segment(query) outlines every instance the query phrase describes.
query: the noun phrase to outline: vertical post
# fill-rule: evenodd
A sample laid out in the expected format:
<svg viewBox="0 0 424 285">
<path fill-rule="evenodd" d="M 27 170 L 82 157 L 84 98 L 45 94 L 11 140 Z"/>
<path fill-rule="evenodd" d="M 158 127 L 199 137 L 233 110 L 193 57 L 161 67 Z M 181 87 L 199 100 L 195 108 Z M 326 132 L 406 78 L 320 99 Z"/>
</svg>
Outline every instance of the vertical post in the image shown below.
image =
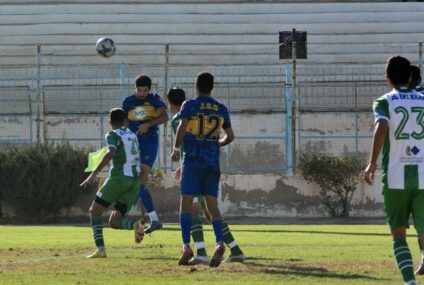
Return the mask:
<svg viewBox="0 0 424 285">
<path fill-rule="evenodd" d="M 120 85 L 120 91 L 121 103 L 123 102 L 126 96 L 125 80 L 126 74 L 126 64 L 124 63 L 120 63 L 119 67 Z"/>
<path fill-rule="evenodd" d="M 419 42 L 419 67 L 421 71 L 422 69 L 422 59 L 423 51 L 422 46 L 423 48 L 423 42 Z"/>
<path fill-rule="evenodd" d="M 167 102 L 166 97 L 166 93 L 168 89 L 168 83 L 169 63 L 169 43 L 165 44 L 165 56 L 164 77 L 164 101 Z M 167 121 L 163 126 L 163 153 L 164 153 L 163 157 L 164 169 L 166 173 L 167 165 L 167 145 L 166 141 L 167 141 L 168 126 Z M 171 170 L 172 168 L 172 160 L 171 162 Z"/>
<path fill-rule="evenodd" d="M 296 116 L 297 112 L 296 99 L 296 94 L 297 89 L 296 82 L 296 29 L 293 29 L 292 32 L 292 75 L 291 73 L 292 79 L 292 107 L 291 114 L 292 118 L 291 123 L 292 123 L 291 127 L 292 131 L 292 150 L 291 148 L 292 154 L 292 159 L 296 158 Z M 295 161 L 293 160 L 293 172 L 295 168 Z"/>
<path fill-rule="evenodd" d="M 286 138 L 286 159 L 287 175 L 293 175 L 293 168 L 292 135 L 293 137 L 292 130 L 292 95 L 291 72 L 291 66 L 289 62 L 286 62 L 285 67 L 285 76 L 286 80 L 285 85 L 285 94 L 286 116 L 285 120 Z"/>
<path fill-rule="evenodd" d="M 232 164 L 231 166 L 232 157 L 231 159 L 232 153 L 232 144 L 228 144 L 227 147 L 227 157 L 226 161 L 227 167 L 227 172 L 230 173 L 231 173 L 232 169 Z M 226 102 L 226 106 L 227 106 L 229 110 L 231 110 L 230 93 L 230 86 L 228 82 L 227 84 L 227 91 Z"/>
<path fill-rule="evenodd" d="M 36 62 L 37 68 L 37 95 L 36 99 L 37 105 L 36 128 L 36 140 L 37 144 L 42 142 L 41 131 L 41 110 L 40 106 L 41 102 L 41 46 L 37 44 L 37 58 Z"/>
</svg>

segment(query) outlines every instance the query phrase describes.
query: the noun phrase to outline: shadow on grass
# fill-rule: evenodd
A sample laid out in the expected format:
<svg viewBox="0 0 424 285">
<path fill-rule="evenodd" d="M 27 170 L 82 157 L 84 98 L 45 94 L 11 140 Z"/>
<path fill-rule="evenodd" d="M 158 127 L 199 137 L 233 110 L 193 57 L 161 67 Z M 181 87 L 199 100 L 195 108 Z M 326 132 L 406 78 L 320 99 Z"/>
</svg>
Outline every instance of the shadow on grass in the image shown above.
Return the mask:
<svg viewBox="0 0 424 285">
<path fill-rule="evenodd" d="M 376 278 L 376 277 L 359 274 L 344 273 L 340 273 L 332 272 L 322 267 L 313 266 L 299 265 L 291 263 L 274 264 L 262 264 L 254 262 L 258 260 L 263 260 L 263 258 L 253 258 L 247 260 L 244 264 L 252 270 L 258 271 L 262 273 L 268 274 L 295 275 L 305 277 L 331 278 L 340 279 L 354 279 L 377 280 L 390 280 L 383 278 Z"/>
</svg>

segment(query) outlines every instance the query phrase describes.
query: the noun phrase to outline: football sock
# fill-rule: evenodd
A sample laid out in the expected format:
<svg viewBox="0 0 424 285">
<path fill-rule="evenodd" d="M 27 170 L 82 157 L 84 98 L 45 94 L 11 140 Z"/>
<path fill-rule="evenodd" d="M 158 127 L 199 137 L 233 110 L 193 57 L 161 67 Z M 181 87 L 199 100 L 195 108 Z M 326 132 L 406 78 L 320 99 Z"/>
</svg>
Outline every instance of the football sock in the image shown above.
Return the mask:
<svg viewBox="0 0 424 285">
<path fill-rule="evenodd" d="M 150 219 L 151 223 L 153 221 L 159 221 L 158 215 L 157 215 L 156 211 L 151 211 L 153 212 L 149 212 L 148 215 Z"/>
<path fill-rule="evenodd" d="M 204 241 L 203 226 L 200 218 L 199 215 L 195 215 L 191 217 L 193 218 L 192 219 L 191 234 L 197 251 L 197 255 L 203 256 L 207 256 Z"/>
<path fill-rule="evenodd" d="M 142 200 L 143 205 L 148 213 L 155 211 L 152 198 L 150 193 L 148 189 L 142 184 L 140 184 L 139 191 L 141 200 Z"/>
<path fill-rule="evenodd" d="M 223 239 L 226 245 L 230 248 L 232 256 L 233 255 L 239 255 L 243 254 L 243 253 L 232 235 L 232 234 L 228 225 L 227 222 L 223 221 L 222 220 L 222 225 Z"/>
<path fill-rule="evenodd" d="M 100 251 L 104 251 L 105 249 L 103 235 L 103 221 L 101 216 L 91 215 L 90 214 L 91 228 L 92 226 L 93 236 L 97 249 Z"/>
<path fill-rule="evenodd" d="M 216 239 L 216 243 L 222 243 L 223 241 L 223 231 L 222 220 L 215 220 L 211 222 L 213 223 L 212 224 L 213 228 Z"/>
<path fill-rule="evenodd" d="M 400 271 L 403 278 L 404 282 L 407 282 L 415 280 L 415 276 L 414 275 L 412 257 L 407 243 L 405 238 L 397 238 L 399 239 L 394 239 L 393 244 L 393 248 L 396 261 L 398 267 Z"/>
<path fill-rule="evenodd" d="M 192 218 L 190 213 L 184 213 L 180 215 L 180 223 L 182 235 L 183 244 L 189 246 L 190 244 L 190 233 L 192 221 Z"/>
<path fill-rule="evenodd" d="M 130 219 L 127 217 L 125 217 L 117 224 L 121 226 L 120 229 L 122 229 L 133 230 L 137 221 L 135 220 Z"/>
</svg>

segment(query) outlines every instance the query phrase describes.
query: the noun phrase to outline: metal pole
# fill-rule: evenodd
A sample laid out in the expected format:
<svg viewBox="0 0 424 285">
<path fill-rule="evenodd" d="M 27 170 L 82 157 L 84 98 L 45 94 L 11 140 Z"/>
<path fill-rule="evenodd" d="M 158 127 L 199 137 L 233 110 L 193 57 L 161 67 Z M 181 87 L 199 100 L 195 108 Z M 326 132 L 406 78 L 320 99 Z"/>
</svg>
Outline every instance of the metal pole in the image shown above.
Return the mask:
<svg viewBox="0 0 424 285">
<path fill-rule="evenodd" d="M 296 106 L 296 93 L 297 89 L 296 84 L 296 35 L 296 29 L 293 29 L 292 32 L 292 75 L 291 73 L 292 79 L 292 111 L 291 109 L 292 115 L 292 123 L 291 127 L 292 131 L 292 158 L 294 159 L 296 156 L 296 113 L 297 115 Z M 295 170 L 296 164 L 294 160 L 293 163 L 293 171 Z"/>
<path fill-rule="evenodd" d="M 164 83 L 164 99 L 166 103 L 166 95 L 168 88 L 168 83 L 169 63 L 169 43 L 165 44 L 165 54 Z M 164 166 L 164 170 L 166 173 L 167 165 L 167 144 L 166 144 L 168 128 L 168 124 L 166 121 L 163 127 L 163 154 L 164 152 L 163 158 Z M 171 162 L 171 170 L 172 168 L 172 160 Z"/>
<path fill-rule="evenodd" d="M 422 69 L 422 59 L 423 51 L 422 46 L 423 48 L 423 42 L 419 42 L 419 67 L 421 71 Z"/>
<path fill-rule="evenodd" d="M 42 142 L 41 133 L 41 112 L 40 108 L 41 100 L 41 46 L 37 44 L 37 58 L 36 62 L 37 68 L 37 95 L 36 99 L 37 105 L 36 129 L 36 137 L 37 143 L 41 143 Z"/>
<path fill-rule="evenodd" d="M 293 120 L 292 113 L 292 95 L 291 72 L 291 64 L 287 61 L 285 65 L 285 75 L 286 79 L 285 86 L 285 93 L 286 115 L 285 125 L 286 133 L 286 159 L 287 175 L 293 175 L 293 167 L 292 144 L 292 118 Z"/>
<path fill-rule="evenodd" d="M 124 63 L 120 63 L 119 67 L 120 83 L 120 90 L 121 104 L 122 104 L 126 96 L 125 81 L 126 68 L 126 64 Z"/>
</svg>

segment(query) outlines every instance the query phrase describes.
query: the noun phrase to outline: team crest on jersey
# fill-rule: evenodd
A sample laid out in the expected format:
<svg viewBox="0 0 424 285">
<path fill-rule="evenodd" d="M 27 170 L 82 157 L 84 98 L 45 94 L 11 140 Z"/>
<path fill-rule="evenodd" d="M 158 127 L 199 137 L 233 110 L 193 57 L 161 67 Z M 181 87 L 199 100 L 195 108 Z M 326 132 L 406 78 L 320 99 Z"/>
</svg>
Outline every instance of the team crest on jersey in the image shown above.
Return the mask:
<svg viewBox="0 0 424 285">
<path fill-rule="evenodd" d="M 417 146 L 413 146 L 412 149 L 409 145 L 408 147 L 407 145 L 406 150 L 405 152 L 407 156 L 412 156 L 412 155 L 416 156 L 420 151 L 420 150 Z"/>
</svg>

